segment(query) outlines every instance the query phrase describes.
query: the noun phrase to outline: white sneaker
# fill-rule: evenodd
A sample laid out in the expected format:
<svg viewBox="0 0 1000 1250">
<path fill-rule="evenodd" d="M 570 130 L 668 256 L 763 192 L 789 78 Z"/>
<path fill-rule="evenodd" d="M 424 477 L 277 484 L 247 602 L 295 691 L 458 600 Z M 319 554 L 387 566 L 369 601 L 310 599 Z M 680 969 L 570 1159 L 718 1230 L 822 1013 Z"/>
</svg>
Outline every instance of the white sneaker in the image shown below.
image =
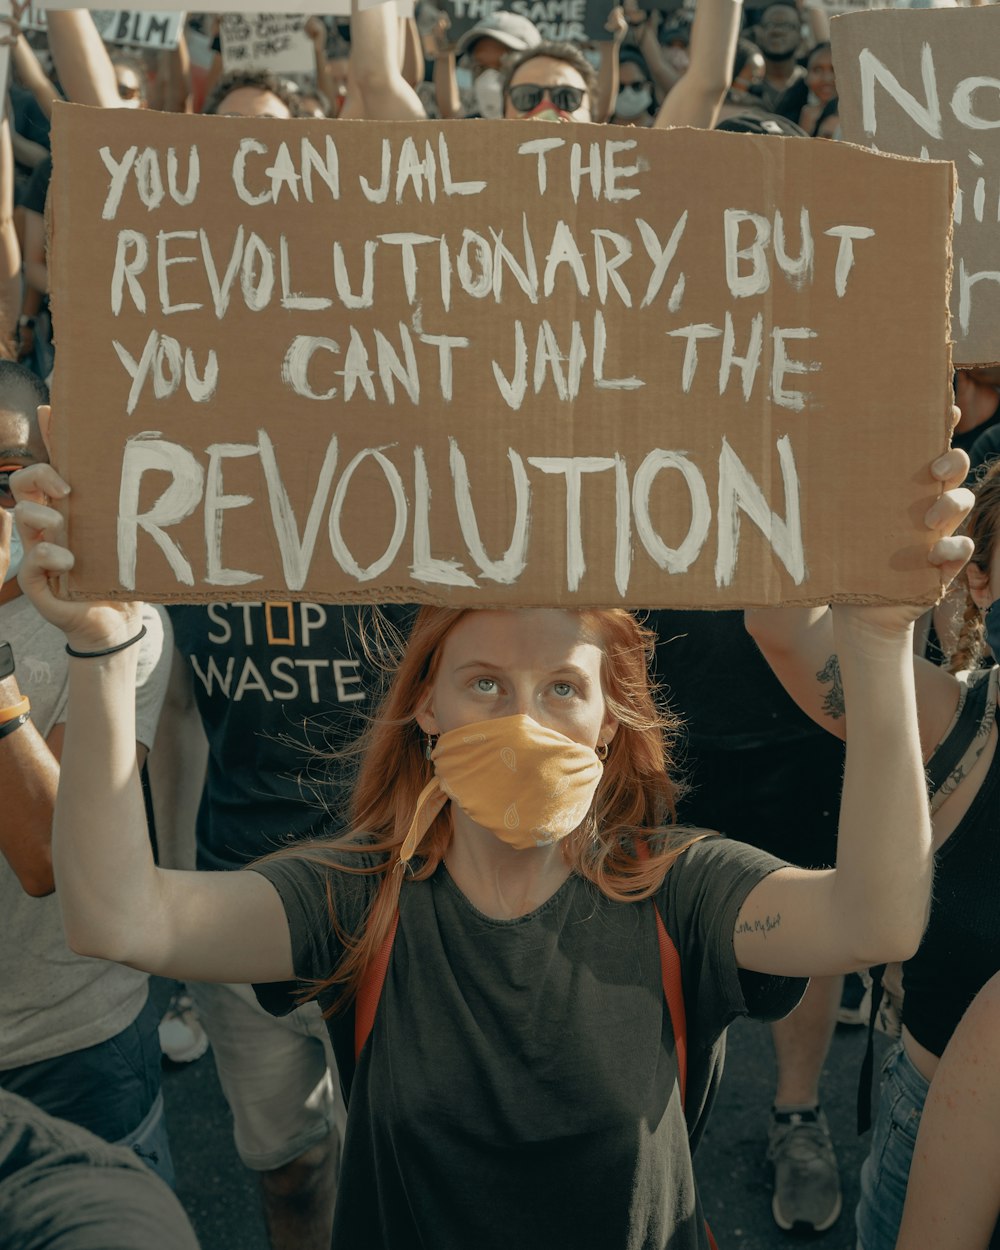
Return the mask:
<svg viewBox="0 0 1000 1250">
<path fill-rule="evenodd" d="M 204 1055 L 208 1048 L 209 1040 L 200 1020 L 193 1000 L 185 987 L 181 986 L 172 996 L 158 1027 L 160 1046 L 165 1058 L 174 1064 L 184 1064 L 192 1062 Z"/>
</svg>

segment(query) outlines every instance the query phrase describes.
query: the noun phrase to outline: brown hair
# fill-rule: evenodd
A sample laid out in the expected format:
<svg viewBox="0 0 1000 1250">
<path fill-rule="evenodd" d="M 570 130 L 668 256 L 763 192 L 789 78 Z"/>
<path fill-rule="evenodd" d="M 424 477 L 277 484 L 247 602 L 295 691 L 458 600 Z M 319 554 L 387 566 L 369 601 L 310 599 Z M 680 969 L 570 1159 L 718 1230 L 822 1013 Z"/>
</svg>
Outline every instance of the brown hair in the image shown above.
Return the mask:
<svg viewBox="0 0 1000 1250">
<path fill-rule="evenodd" d="M 677 856 L 704 833 L 688 830 L 663 836 L 674 820 L 678 786 L 670 777 L 670 750 L 679 725 L 677 719 L 658 705 L 647 673 L 655 635 L 624 609 L 580 611 L 602 651 L 602 684 L 606 707 L 619 724 L 588 819 L 562 843 L 569 866 L 613 901 L 626 902 L 649 898 L 659 887 Z M 445 638 L 467 611 L 426 606 L 419 611 L 385 699 L 361 740 L 362 757 L 351 807 L 352 834 L 279 851 L 276 855 L 306 858 L 331 870 L 382 876 L 361 935 L 345 933 L 337 923 L 329 890 L 330 921 L 348 953 L 327 979 L 315 985 L 308 997 L 338 986 L 342 992 L 334 1010 L 351 1001 L 370 963 L 387 938 L 397 910 L 404 873 L 399 854 L 421 792 L 433 776 L 432 764 L 425 757 L 423 734 L 413 716 L 433 680 Z M 422 881 L 433 875 L 448 849 L 453 834 L 447 806 L 436 818 L 421 842 L 419 856 L 407 869 L 408 878 Z M 379 858 L 375 866 L 347 863 L 353 855 Z"/>
<path fill-rule="evenodd" d="M 503 98 L 507 99 L 514 74 L 523 65 L 537 58 L 547 58 L 565 62 L 578 72 L 583 80 L 587 91 L 587 102 L 593 116 L 597 101 L 596 96 L 598 84 L 597 73 L 577 45 L 564 41 L 547 40 L 504 59 L 503 67 Z"/>
<path fill-rule="evenodd" d="M 992 562 L 1000 529 L 1000 458 L 995 458 L 982 469 L 976 488 L 976 502 L 966 525 L 966 532 L 973 540 L 975 545 L 971 563 L 984 572 L 988 572 Z M 955 673 L 976 667 L 981 657 L 985 636 L 983 613 L 973 598 L 967 578 L 963 575 L 966 592 L 965 606 L 958 641 L 949 661 L 949 671 Z"/>
</svg>

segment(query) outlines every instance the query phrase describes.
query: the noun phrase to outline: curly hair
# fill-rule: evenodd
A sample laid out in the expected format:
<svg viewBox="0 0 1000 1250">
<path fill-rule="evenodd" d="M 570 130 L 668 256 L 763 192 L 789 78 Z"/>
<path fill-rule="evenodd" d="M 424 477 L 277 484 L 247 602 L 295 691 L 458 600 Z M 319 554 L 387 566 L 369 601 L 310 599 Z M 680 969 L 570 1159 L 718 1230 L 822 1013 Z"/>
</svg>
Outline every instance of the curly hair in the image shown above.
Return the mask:
<svg viewBox="0 0 1000 1250">
<path fill-rule="evenodd" d="M 252 88 L 271 94 L 281 101 L 288 109 L 292 117 L 298 116 L 295 97 L 282 80 L 270 71 L 232 70 L 222 76 L 218 81 L 206 100 L 202 110 L 204 115 L 218 115 L 219 107 L 228 95 L 239 89 Z"/>
</svg>

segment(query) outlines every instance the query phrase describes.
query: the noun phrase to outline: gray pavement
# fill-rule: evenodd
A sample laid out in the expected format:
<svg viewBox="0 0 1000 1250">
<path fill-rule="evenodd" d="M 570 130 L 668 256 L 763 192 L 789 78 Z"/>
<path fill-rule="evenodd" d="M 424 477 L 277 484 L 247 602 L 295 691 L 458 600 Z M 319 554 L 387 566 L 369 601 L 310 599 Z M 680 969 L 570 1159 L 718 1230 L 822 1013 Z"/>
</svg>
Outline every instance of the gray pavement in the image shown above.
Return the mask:
<svg viewBox="0 0 1000 1250">
<path fill-rule="evenodd" d="M 705 1210 L 721 1250 L 768 1250 L 802 1244 L 777 1230 L 770 1217 L 768 1171 L 764 1156 L 767 1112 L 773 1091 L 774 1067 L 767 1028 L 740 1021 L 731 1028 L 727 1065 L 716 1106 L 695 1162 Z M 217 1081 L 211 1052 L 193 1065 L 165 1072 L 165 1097 L 180 1198 L 190 1214 L 204 1250 L 268 1250 L 254 1178 L 242 1168 L 232 1145 L 230 1116 Z M 854 1250 L 853 1209 L 857 1199 L 857 1178 L 868 1140 L 858 1138 L 854 1127 L 857 1077 L 864 1049 L 863 1029 L 837 1030 L 824 1074 L 824 1102 L 840 1157 L 845 1207 L 835 1227 L 822 1237 L 811 1239 L 817 1250 Z M 153 989 L 160 1003 L 165 1002 L 168 986 L 158 982 Z M 880 1051 L 884 1039 L 875 1038 Z"/>
</svg>

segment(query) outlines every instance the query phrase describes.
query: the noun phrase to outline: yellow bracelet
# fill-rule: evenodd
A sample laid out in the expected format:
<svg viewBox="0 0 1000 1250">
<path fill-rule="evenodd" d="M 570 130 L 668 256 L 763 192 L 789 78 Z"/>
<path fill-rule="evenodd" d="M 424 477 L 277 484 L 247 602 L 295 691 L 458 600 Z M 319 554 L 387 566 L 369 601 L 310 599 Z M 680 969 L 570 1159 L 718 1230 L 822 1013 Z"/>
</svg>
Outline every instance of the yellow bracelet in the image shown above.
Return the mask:
<svg viewBox="0 0 1000 1250">
<path fill-rule="evenodd" d="M 27 696 L 23 696 L 18 702 L 7 708 L 0 709 L 0 725 L 16 719 L 30 711 L 30 702 Z"/>
</svg>

